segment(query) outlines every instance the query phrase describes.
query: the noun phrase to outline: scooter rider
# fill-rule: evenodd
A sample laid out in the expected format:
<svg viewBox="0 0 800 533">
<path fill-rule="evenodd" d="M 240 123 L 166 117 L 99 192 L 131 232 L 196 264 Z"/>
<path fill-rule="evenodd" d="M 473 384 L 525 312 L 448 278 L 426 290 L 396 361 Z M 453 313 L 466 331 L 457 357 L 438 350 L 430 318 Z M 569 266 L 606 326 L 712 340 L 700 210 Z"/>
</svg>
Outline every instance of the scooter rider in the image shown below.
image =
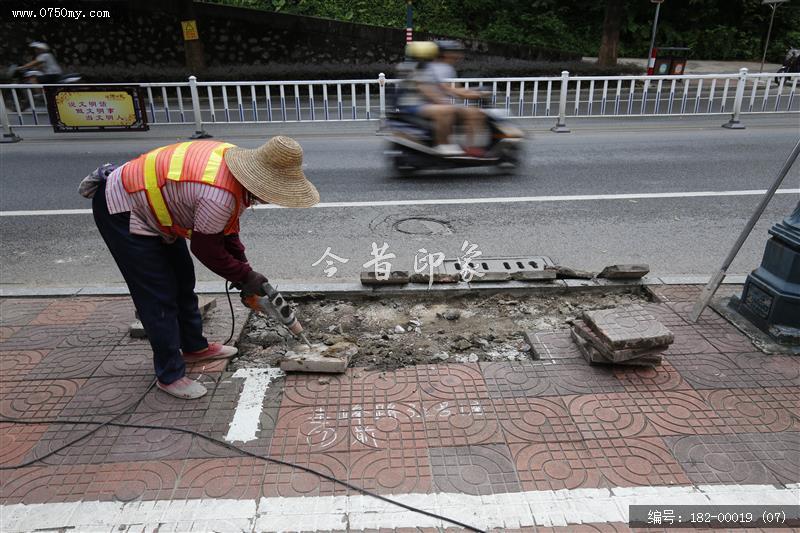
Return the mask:
<svg viewBox="0 0 800 533">
<path fill-rule="evenodd" d="M 30 83 L 34 84 L 39 83 L 45 84 L 58 82 L 63 72 L 47 44 L 39 41 L 33 41 L 28 46 L 34 50 L 35 56 L 33 60 L 17 68 L 22 71 L 33 69 L 41 71 L 41 75 L 28 77 Z"/>
<path fill-rule="evenodd" d="M 449 98 L 453 97 L 461 99 L 475 100 L 481 98 L 481 93 L 462 87 L 455 87 L 448 81 L 458 77 L 454 65 L 463 59 L 464 46 L 457 41 L 448 40 L 436 41 L 439 53 L 436 60 L 429 62 L 427 66 L 428 75 L 435 81 L 435 86 L 442 98 L 449 102 Z M 485 155 L 484 149 L 478 146 L 478 139 L 486 130 L 486 117 L 479 107 L 456 105 L 454 108 L 456 115 L 465 125 L 468 148 L 465 150 L 467 155 L 478 157 Z"/>
<path fill-rule="evenodd" d="M 429 61 L 435 59 L 438 54 L 438 48 L 434 42 L 415 41 L 409 43 L 406 47 L 406 56 L 417 63 L 403 64 L 401 70 L 405 74 L 397 101 L 397 106 L 400 112 L 417 115 L 430 119 L 434 124 L 433 139 L 434 149 L 442 155 L 459 155 L 464 154 L 458 145 L 449 144 L 449 138 L 457 112 L 449 103 L 445 96 L 436 86 L 436 80 L 428 69 Z"/>
</svg>

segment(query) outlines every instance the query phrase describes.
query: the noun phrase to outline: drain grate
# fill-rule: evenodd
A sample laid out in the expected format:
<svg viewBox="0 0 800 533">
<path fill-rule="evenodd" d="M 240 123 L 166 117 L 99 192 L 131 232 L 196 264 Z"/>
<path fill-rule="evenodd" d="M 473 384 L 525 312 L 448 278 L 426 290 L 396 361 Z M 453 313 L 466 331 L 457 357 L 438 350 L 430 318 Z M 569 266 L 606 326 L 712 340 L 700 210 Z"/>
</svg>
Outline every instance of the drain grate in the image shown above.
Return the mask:
<svg viewBox="0 0 800 533">
<path fill-rule="evenodd" d="M 527 256 L 525 257 L 488 258 L 483 258 L 464 264 L 460 259 L 446 259 L 443 265 L 446 274 L 461 275 L 467 268 L 477 273 L 472 277 L 472 282 L 490 282 L 494 281 L 556 279 L 556 272 L 552 270 L 545 270 L 546 266 L 555 266 L 551 259 L 545 256 Z"/>
</svg>

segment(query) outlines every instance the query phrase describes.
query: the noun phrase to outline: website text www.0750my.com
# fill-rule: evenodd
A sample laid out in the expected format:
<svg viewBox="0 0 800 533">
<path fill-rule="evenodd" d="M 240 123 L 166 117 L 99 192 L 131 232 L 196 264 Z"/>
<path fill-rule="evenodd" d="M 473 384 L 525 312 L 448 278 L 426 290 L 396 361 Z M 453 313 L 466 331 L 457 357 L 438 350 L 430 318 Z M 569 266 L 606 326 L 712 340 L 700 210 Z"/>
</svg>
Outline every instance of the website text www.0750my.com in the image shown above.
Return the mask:
<svg viewBox="0 0 800 533">
<path fill-rule="evenodd" d="M 11 10 L 12 18 L 63 18 L 70 19 L 93 18 L 111 18 L 111 13 L 107 10 L 73 10 L 57 7 L 41 7 L 43 8 L 28 10 Z"/>
</svg>

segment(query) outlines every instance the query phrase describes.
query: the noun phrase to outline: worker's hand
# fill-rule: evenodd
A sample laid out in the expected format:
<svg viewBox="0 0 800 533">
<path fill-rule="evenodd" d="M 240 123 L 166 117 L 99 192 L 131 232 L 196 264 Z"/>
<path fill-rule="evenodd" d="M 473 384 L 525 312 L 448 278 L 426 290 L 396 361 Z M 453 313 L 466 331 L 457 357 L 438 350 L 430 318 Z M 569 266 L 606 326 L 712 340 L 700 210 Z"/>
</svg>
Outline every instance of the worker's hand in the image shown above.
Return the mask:
<svg viewBox="0 0 800 533">
<path fill-rule="evenodd" d="M 269 280 L 263 275 L 255 271 L 251 271 L 250 270 L 241 284 L 241 297 L 244 298 L 253 295 L 263 296 L 266 294 L 262 286 Z"/>
</svg>

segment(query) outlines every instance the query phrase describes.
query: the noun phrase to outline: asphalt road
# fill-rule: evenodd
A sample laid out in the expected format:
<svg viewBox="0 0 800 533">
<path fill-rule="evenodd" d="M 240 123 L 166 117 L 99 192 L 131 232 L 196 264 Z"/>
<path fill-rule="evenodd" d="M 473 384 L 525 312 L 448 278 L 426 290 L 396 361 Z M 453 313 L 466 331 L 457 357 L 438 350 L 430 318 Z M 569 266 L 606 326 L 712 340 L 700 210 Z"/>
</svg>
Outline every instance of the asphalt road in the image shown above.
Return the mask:
<svg viewBox="0 0 800 533">
<path fill-rule="evenodd" d="M 243 146 L 258 146 L 265 136 L 280 133 L 292 134 L 304 145 L 307 176 L 319 187 L 323 202 L 364 202 L 355 206 L 334 206 L 302 210 L 265 209 L 244 214 L 242 235 L 253 267 L 273 278 L 284 280 L 353 281 L 370 257 L 373 242 L 388 244 L 396 268 L 412 269 L 414 255 L 422 248 L 456 258 L 465 240 L 478 245 L 484 256 L 546 255 L 561 263 L 584 269 L 599 269 L 610 263 L 647 262 L 655 275 L 709 274 L 717 268 L 760 198 L 756 195 L 649 197 L 614 199 L 591 198 L 596 195 L 758 190 L 767 188 L 800 134 L 798 116 L 748 117 L 747 130 L 733 131 L 720 128 L 720 118 L 685 121 L 613 121 L 572 123 L 573 134 L 549 133 L 550 121 L 527 122 L 526 163 L 517 176 L 497 176 L 483 170 L 400 179 L 391 177 L 382 158 L 383 138 L 374 134 L 373 124 L 276 126 L 272 128 L 215 130 L 216 136 Z M 177 140 L 177 130 L 157 129 L 128 139 L 25 133 L 23 143 L 0 145 L 0 211 L 86 209 L 90 204 L 76 193 L 78 180 L 100 163 L 125 161 L 153 147 Z M 122 281 L 88 214 L 0 216 L 0 242 L 2 250 L 1 286 L 97 285 Z M 792 192 L 775 197 L 729 272 L 741 275 L 758 266 L 769 226 L 791 212 L 800 196 Z M 334 262 L 339 271 L 329 279 L 323 271 L 324 263 L 313 265 L 328 249 L 348 262 Z M 796 165 L 783 188 L 800 189 L 800 171 Z M 484 203 L 481 199 L 535 197 L 529 201 Z M 443 199 L 479 203 L 417 204 L 413 202 Z M 208 282 L 218 278 L 200 266 L 197 277 Z M 369 205 L 369 203 L 409 201 L 411 205 Z M 585 195 L 580 199 L 553 200 L 546 197 Z M 402 222 L 411 216 L 434 220 L 426 222 Z"/>
</svg>

